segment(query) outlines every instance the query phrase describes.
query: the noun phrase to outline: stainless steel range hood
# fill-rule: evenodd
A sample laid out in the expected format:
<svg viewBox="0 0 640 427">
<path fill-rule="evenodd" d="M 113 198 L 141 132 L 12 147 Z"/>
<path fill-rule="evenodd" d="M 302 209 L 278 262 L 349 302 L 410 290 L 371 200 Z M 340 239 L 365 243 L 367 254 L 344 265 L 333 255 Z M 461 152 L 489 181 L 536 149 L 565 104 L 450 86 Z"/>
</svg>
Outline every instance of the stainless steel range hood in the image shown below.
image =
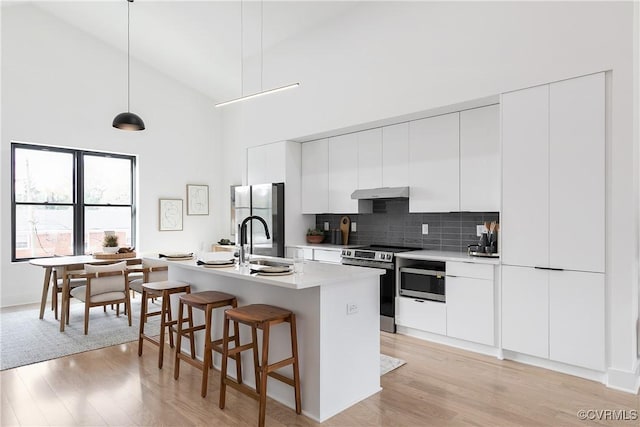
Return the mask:
<svg viewBox="0 0 640 427">
<path fill-rule="evenodd" d="M 383 187 L 381 188 L 365 189 L 361 189 L 354 191 L 351 195 L 351 199 L 363 200 L 386 199 L 409 198 L 409 187 Z"/>
</svg>

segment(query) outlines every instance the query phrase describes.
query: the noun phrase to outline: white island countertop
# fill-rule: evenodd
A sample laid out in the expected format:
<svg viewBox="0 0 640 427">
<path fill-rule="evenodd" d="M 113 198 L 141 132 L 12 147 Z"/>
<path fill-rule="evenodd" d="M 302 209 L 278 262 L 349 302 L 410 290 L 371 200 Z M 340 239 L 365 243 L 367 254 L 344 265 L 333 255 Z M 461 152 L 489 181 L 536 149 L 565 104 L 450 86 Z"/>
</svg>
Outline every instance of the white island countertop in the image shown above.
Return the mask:
<svg viewBox="0 0 640 427">
<path fill-rule="evenodd" d="M 287 275 L 263 275 L 240 270 L 237 265 L 223 268 L 198 266 L 195 260 L 189 261 L 167 261 L 168 265 L 178 265 L 182 268 L 193 270 L 255 282 L 292 289 L 304 289 L 351 280 L 355 280 L 374 275 L 378 276 L 384 274 L 384 270 L 372 268 L 350 266 L 310 261 L 304 261 L 303 273 L 295 273 Z M 258 259 L 266 259 L 290 264 L 293 270 L 293 260 L 283 258 L 261 257 Z"/>
</svg>

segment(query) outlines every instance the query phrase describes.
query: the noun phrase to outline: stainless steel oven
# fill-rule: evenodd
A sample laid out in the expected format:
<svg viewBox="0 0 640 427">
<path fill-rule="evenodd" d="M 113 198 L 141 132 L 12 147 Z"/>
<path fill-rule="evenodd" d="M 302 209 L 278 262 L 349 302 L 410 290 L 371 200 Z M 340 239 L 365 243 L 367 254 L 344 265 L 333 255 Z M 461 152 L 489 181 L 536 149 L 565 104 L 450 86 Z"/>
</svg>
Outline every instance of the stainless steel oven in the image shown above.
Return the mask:
<svg viewBox="0 0 640 427">
<path fill-rule="evenodd" d="M 431 261 L 425 261 L 421 262 L 399 268 L 400 276 L 400 288 L 399 292 L 400 296 L 410 297 L 415 298 L 440 302 L 446 302 L 445 269 L 445 262 Z"/>
<path fill-rule="evenodd" d="M 412 248 L 405 248 L 381 246 L 368 246 L 368 247 L 353 249 L 346 249 L 342 251 L 342 264 L 346 265 L 370 267 L 384 269 L 386 274 L 380 276 L 380 330 L 387 332 L 396 333 L 395 316 L 396 275 L 395 260 L 395 253 L 413 250 Z"/>
</svg>

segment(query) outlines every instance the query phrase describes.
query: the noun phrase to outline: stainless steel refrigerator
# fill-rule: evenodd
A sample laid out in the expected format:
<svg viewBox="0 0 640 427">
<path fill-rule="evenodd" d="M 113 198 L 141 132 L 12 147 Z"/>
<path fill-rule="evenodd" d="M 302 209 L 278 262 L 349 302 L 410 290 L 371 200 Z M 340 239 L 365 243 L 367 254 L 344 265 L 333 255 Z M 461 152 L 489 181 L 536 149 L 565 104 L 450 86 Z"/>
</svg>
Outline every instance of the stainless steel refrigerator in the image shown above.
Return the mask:
<svg viewBox="0 0 640 427">
<path fill-rule="evenodd" d="M 246 186 L 236 186 L 232 203 L 234 207 L 236 224 L 240 225 L 245 218 L 252 215 L 256 215 L 262 217 L 268 225 L 271 238 L 267 240 L 263 225 L 258 221 L 250 221 L 247 225 L 247 238 L 251 253 L 256 254 L 280 257 L 284 257 L 284 183 L 271 183 Z M 237 234 L 236 241 L 241 237 Z"/>
</svg>

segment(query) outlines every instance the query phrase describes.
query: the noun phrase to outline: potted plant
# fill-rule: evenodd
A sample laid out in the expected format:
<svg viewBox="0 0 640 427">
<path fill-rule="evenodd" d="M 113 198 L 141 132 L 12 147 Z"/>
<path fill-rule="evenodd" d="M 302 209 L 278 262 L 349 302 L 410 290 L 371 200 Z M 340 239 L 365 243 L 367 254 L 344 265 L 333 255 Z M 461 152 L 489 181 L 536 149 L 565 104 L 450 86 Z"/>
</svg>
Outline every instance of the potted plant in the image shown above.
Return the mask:
<svg viewBox="0 0 640 427">
<path fill-rule="evenodd" d="M 105 234 L 103 242 L 103 252 L 106 253 L 117 253 L 119 249 L 118 244 L 118 236 L 114 234 Z"/>
<path fill-rule="evenodd" d="M 307 230 L 306 239 L 308 243 L 321 243 L 324 239 L 324 233 L 322 230 L 318 229 L 311 229 L 311 228 Z"/>
</svg>

